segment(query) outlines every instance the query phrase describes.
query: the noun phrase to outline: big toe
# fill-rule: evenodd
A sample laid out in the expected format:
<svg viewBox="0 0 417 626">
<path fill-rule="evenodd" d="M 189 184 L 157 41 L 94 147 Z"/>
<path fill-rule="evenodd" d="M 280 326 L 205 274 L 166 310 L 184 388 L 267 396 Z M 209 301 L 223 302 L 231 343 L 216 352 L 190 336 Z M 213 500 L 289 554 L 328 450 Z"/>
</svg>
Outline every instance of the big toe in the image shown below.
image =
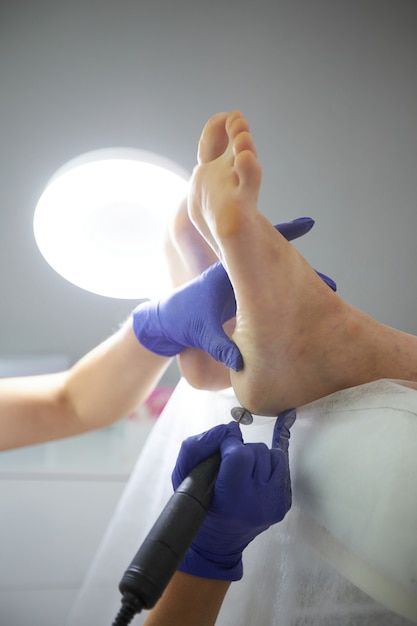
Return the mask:
<svg viewBox="0 0 417 626">
<path fill-rule="evenodd" d="M 201 135 L 198 147 L 198 163 L 207 163 L 221 156 L 225 151 L 228 145 L 228 137 L 225 126 L 226 121 L 228 114 L 227 112 L 220 112 L 210 118 L 204 127 Z"/>
</svg>

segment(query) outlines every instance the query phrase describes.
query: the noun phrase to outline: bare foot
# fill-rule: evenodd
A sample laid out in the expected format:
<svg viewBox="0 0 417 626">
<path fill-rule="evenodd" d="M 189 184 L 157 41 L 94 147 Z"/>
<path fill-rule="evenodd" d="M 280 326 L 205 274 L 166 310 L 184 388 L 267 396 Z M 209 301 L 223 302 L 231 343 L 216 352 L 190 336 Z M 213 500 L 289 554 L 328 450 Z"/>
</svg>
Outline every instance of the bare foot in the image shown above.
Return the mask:
<svg viewBox="0 0 417 626">
<path fill-rule="evenodd" d="M 186 198 L 179 208 L 169 228 L 165 244 L 165 253 L 173 287 L 177 287 L 194 278 L 218 260 L 216 254 L 196 229 L 188 217 Z M 188 348 L 178 355 L 177 360 L 181 373 L 191 386 L 199 389 L 214 390 L 220 390 L 231 386 L 229 370 L 222 364 L 218 362 L 205 352 L 194 348 Z M 225 332 L 231 336 L 236 322 L 232 320 L 224 325 Z"/>
<path fill-rule="evenodd" d="M 165 243 L 165 253 L 168 263 L 168 267 L 173 287 L 177 287 L 185 283 L 194 278 L 214 263 L 218 261 L 216 254 L 197 230 L 189 219 L 187 208 L 187 199 L 185 198 L 179 207 L 172 221 L 168 227 L 168 231 Z"/>
<path fill-rule="evenodd" d="M 237 304 L 236 328 L 233 337 L 243 354 L 244 368 L 241 372 L 231 372 L 231 380 L 238 399 L 245 408 L 256 414 L 275 415 L 285 409 L 299 406 L 339 390 L 381 378 L 417 380 L 417 338 L 384 326 L 344 302 L 324 283 L 301 255 L 256 208 L 261 181 L 261 168 L 257 158 L 255 145 L 246 120 L 238 110 L 229 114 L 221 113 L 210 119 L 203 130 L 199 146 L 198 164 L 193 173 L 187 208 L 192 221 L 222 261 L 234 286 Z"/>
</svg>

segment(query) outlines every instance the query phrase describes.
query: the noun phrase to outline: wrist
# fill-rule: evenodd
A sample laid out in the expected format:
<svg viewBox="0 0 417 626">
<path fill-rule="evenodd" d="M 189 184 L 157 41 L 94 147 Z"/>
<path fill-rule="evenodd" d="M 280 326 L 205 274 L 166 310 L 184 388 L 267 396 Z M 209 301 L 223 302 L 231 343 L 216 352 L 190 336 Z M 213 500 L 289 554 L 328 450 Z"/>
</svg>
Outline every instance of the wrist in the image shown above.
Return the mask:
<svg viewBox="0 0 417 626">
<path fill-rule="evenodd" d="M 175 341 L 166 334 L 161 322 L 159 312 L 159 303 L 148 301 L 137 306 L 132 313 L 132 328 L 138 342 L 148 350 L 161 356 L 172 357 L 184 350 L 184 346 Z"/>
<path fill-rule="evenodd" d="M 192 545 L 187 552 L 183 560 L 178 568 L 178 570 L 192 575 L 214 580 L 236 581 L 241 579 L 243 575 L 242 553 L 231 554 L 226 556 L 209 553 L 202 551 Z"/>
</svg>

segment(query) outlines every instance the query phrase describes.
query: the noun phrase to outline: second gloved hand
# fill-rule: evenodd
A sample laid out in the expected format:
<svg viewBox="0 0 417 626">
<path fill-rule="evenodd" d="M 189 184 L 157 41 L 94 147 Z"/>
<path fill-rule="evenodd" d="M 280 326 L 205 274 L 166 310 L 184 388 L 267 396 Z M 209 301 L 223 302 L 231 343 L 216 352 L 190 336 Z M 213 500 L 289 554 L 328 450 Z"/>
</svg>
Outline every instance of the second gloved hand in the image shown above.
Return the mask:
<svg viewBox="0 0 417 626">
<path fill-rule="evenodd" d="M 239 580 L 243 575 L 242 554 L 247 545 L 259 534 L 273 524 L 282 520 L 291 506 L 291 488 L 288 459 L 288 450 L 277 448 L 269 449 L 264 443 L 248 444 L 243 443 L 239 426 L 235 421 L 229 424 L 217 426 L 199 436 L 189 438 L 183 442 L 172 477 L 173 485 L 176 489 L 193 467 L 219 449 L 221 454 L 221 463 L 214 490 L 213 500 L 207 516 L 191 545 L 179 569 L 192 575 L 219 580 Z"/>
<path fill-rule="evenodd" d="M 239 350 L 223 330 L 223 323 L 235 316 L 236 306 L 233 289 L 226 271 L 219 262 L 211 266 L 196 278 L 176 289 L 168 296 L 157 301 L 149 301 L 138 306 L 133 312 L 133 329 L 139 342 L 150 351 L 165 356 L 173 356 L 181 352 L 187 347 L 200 348 L 228 367 L 237 370 L 242 369 L 243 361 Z"/>
</svg>

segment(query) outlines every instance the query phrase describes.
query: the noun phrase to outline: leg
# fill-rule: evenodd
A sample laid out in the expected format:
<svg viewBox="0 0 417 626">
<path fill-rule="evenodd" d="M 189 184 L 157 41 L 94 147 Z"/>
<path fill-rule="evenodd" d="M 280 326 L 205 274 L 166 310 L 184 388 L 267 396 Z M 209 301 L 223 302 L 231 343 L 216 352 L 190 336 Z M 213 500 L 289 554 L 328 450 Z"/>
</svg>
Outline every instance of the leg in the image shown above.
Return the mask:
<svg viewBox="0 0 417 626">
<path fill-rule="evenodd" d="M 176 287 L 187 282 L 197 276 L 209 266 L 218 261 L 216 254 L 199 233 L 190 221 L 187 210 L 187 203 L 185 199 L 180 206 L 172 222 L 169 226 L 168 236 L 166 240 L 165 251 L 172 284 Z M 189 348 L 178 355 L 177 360 L 181 373 L 185 377 L 189 384 L 198 389 L 215 390 L 223 389 L 231 386 L 229 370 L 203 351 Z M 230 336 L 234 329 L 234 320 L 225 324 L 225 330 Z"/>
<path fill-rule="evenodd" d="M 194 171 L 188 203 L 188 210 L 192 221 L 225 265 L 234 287 L 237 303 L 236 327 L 233 338 L 241 350 L 244 360 L 244 370 L 238 373 L 231 372 L 232 383 L 241 404 L 254 413 L 274 415 L 285 409 L 304 404 L 339 390 L 382 378 L 393 378 L 417 381 L 417 338 L 384 326 L 346 303 L 327 287 L 297 250 L 278 233 L 256 207 L 261 180 L 261 169 L 257 158 L 255 145 L 246 120 L 239 112 L 235 112 L 214 116 L 204 128 L 199 146 L 199 163 Z"/>
<path fill-rule="evenodd" d="M 177 287 L 194 278 L 212 264 L 218 261 L 216 254 L 190 221 L 187 210 L 187 200 L 185 199 L 180 205 L 173 219 L 168 228 L 168 232 L 165 243 L 165 255 L 168 263 L 168 267 L 173 287 Z"/>
</svg>

